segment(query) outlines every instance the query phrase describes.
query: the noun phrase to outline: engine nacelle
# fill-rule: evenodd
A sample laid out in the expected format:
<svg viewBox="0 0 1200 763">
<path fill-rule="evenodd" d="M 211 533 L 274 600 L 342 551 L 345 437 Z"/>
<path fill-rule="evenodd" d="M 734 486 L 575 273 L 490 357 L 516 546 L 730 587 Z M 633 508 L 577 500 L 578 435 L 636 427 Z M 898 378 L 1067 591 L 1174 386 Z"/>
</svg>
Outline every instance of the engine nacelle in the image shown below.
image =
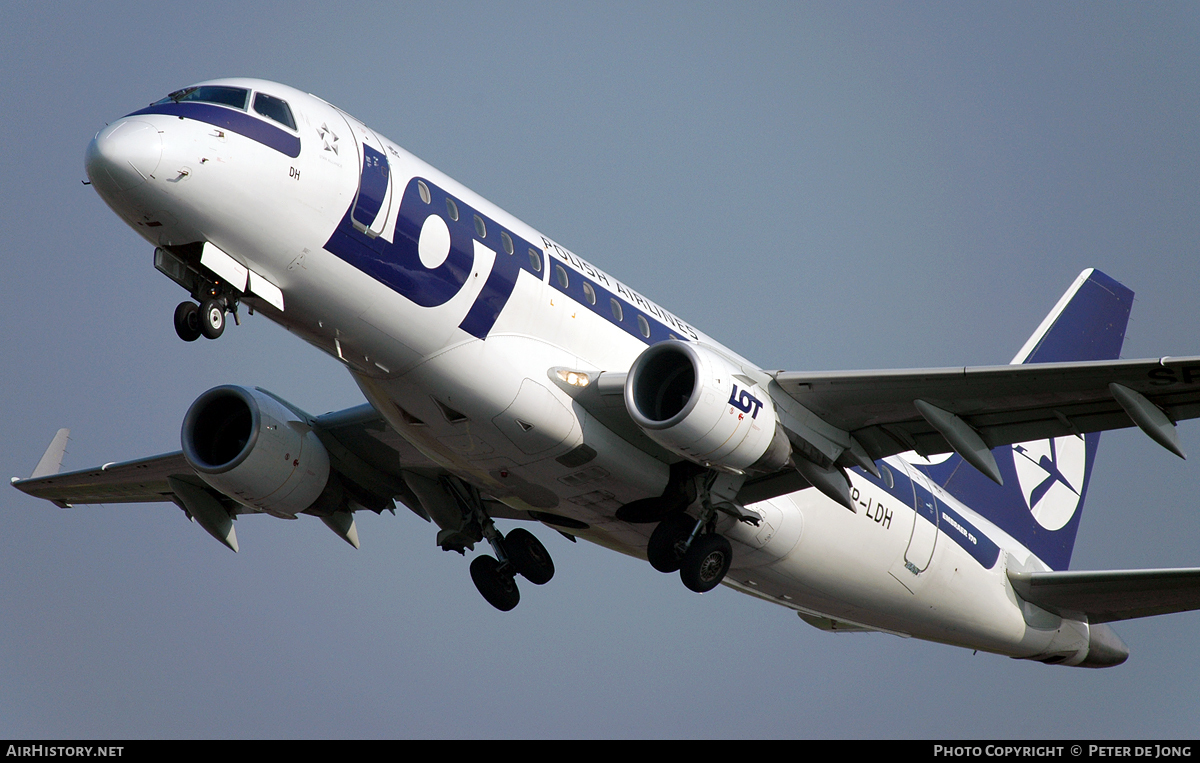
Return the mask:
<svg viewBox="0 0 1200 763">
<path fill-rule="evenodd" d="M 790 454 L 790 444 L 777 421 L 774 405 L 766 391 L 744 375 L 740 367 L 716 352 L 701 345 L 679 341 L 666 341 L 650 346 L 634 362 L 626 378 L 624 397 L 628 413 L 650 438 L 667 449 L 697 463 L 743 471 L 749 469 L 770 471 L 783 467 Z"/>
<path fill-rule="evenodd" d="M 204 481 L 223 494 L 246 506 L 278 516 L 291 517 L 311 507 L 322 495 L 330 481 L 330 462 L 328 453 L 308 424 L 278 401 L 260 391 L 234 386 L 219 386 L 201 395 L 188 410 L 182 428 L 182 448 L 186 459 Z"/>
</svg>

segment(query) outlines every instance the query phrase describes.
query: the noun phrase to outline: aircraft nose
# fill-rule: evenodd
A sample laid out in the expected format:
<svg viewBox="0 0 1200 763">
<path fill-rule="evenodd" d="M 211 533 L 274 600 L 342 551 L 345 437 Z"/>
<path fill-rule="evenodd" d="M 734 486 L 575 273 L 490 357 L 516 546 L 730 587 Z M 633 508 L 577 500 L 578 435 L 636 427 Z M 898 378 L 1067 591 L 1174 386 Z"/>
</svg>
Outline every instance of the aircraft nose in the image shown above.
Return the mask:
<svg viewBox="0 0 1200 763">
<path fill-rule="evenodd" d="M 93 184 L 119 191 L 125 191 L 146 181 L 157 168 L 162 156 L 162 140 L 156 127 L 148 122 L 137 120 L 121 120 L 102 129 L 89 144 L 85 157 L 86 172 Z"/>
</svg>

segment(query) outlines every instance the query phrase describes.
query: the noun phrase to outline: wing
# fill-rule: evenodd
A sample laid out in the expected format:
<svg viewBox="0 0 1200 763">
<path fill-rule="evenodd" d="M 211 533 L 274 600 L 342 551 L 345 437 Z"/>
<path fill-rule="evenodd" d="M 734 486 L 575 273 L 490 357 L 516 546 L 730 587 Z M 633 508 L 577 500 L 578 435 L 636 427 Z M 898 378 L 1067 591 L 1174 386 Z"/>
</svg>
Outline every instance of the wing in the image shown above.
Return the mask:
<svg viewBox="0 0 1200 763">
<path fill-rule="evenodd" d="M 13 479 L 13 486 L 27 494 L 64 507 L 80 504 L 157 502 L 175 503 L 221 542 L 236 551 L 237 544 L 230 517 L 256 511 L 207 486 L 180 451 L 65 473 L 57 473 L 68 432 L 60 429 L 30 479 Z M 351 513 L 363 508 L 375 511 L 394 510 L 395 499 L 429 522 L 430 517 L 403 477 L 406 470 L 436 479 L 443 471 L 390 428 L 370 405 L 361 406 L 309 419 L 313 430 L 329 453 L 330 465 L 346 494 L 339 510 L 321 519 L 343 538 L 357 547 L 357 536 Z"/>
<path fill-rule="evenodd" d="M 1200 609 L 1200 569 L 1158 569 L 1110 571 L 1020 572 L 1009 570 L 1008 576 L 1018 594 L 1027 601 L 1061 616 L 1086 615 L 1089 622 L 1095 624 Z"/>
<path fill-rule="evenodd" d="M 12 481 L 15 487 L 31 496 L 44 499 L 64 508 L 77 504 L 159 502 L 173 502 L 173 493 L 168 482 L 169 477 L 176 476 L 197 479 L 195 474 L 180 450 L 175 452 L 127 462 L 106 464 L 101 467 Z"/>
<path fill-rule="evenodd" d="M 786 468 L 771 474 L 749 475 L 737 498 L 748 503 L 814 485 L 848 507 L 846 477 L 838 478 L 836 467 L 859 467 L 877 475 L 876 460 L 908 450 L 926 456 L 953 451 L 999 485 L 1004 481 L 993 448 L 1136 425 L 1165 448 L 1183 457 L 1174 422 L 1200 416 L 1200 357 L 1118 361 L 1134 293 L 1098 270 L 1083 271 L 1008 366 L 832 372 L 765 372 L 743 366 L 743 382 L 761 385 L 769 395 L 793 449 L 795 469 Z M 651 444 L 630 418 L 620 396 L 626 374 L 604 372 L 593 390 L 574 395 L 579 404 L 630 442 L 664 460 L 675 460 Z"/>
<path fill-rule="evenodd" d="M 1048 363 L 989 367 L 821 373 L 780 373 L 774 376 L 778 389 L 805 412 L 820 419 L 842 435 L 859 443 L 873 460 L 911 449 L 926 456 L 956 450 L 967 459 L 969 433 L 973 431 L 986 449 L 1040 439 L 1137 426 L 1159 441 L 1174 441 L 1174 421 L 1200 417 L 1200 357 L 1143 360 Z M 801 420 L 796 428 L 806 430 Z"/>
<path fill-rule="evenodd" d="M 777 372 L 767 385 L 782 425 L 798 450 L 817 460 L 874 470 L 873 461 L 908 450 L 926 456 L 954 451 L 997 482 L 1001 481 L 990 449 L 1010 444 L 1138 426 L 1157 442 L 1183 457 L 1173 422 L 1200 417 L 1200 356 L 1137 360 L 1069 362 L 1001 366 L 837 372 Z M 671 457 L 642 434 L 626 412 L 621 394 L 626 374 L 604 373 L 593 391 L 575 396 L 577 402 L 627 440 L 664 461 Z M 747 480 L 738 497 L 747 504 L 808 487 L 810 482 L 791 469 Z"/>
<path fill-rule="evenodd" d="M 1183 457 L 1173 423 L 1200 415 L 1200 357 L 1118 361 L 1133 299 L 1132 291 L 1098 270 L 1083 270 L 1008 366 L 824 373 L 776 373 L 770 391 L 794 407 L 789 413 L 802 431 L 809 420 L 828 430 L 795 433 L 828 458 L 837 459 L 844 448 L 852 457 L 841 460 L 845 466 L 854 463 L 870 470 L 873 460 L 911 449 L 924 457 L 953 450 L 997 483 L 1002 482 L 991 450 L 996 447 L 1137 425 L 1162 446 Z"/>
<path fill-rule="evenodd" d="M 365 405 L 317 417 L 313 421 L 313 429 L 329 452 L 333 469 L 345 480 L 354 496 L 362 506 L 378 511 L 388 507 L 394 497 L 407 496 L 407 489 L 401 474 L 405 470 L 438 470 L 434 464 L 392 430 L 371 406 Z M 71 472 L 13 480 L 14 487 L 32 496 L 48 500 L 58 505 L 149 502 L 172 502 L 175 496 L 168 480 L 173 477 L 199 485 L 204 484 L 179 450 L 171 453 Z M 50 455 L 64 444 L 56 437 L 34 473 L 39 473 Z"/>
</svg>

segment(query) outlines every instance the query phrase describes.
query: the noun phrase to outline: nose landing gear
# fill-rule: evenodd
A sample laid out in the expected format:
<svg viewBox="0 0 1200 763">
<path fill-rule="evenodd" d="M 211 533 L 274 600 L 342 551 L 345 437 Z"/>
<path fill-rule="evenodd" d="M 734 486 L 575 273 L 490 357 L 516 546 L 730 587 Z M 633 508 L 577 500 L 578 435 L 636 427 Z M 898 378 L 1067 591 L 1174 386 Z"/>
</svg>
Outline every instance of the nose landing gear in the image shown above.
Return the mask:
<svg viewBox="0 0 1200 763">
<path fill-rule="evenodd" d="M 174 327 L 179 338 L 186 342 L 196 341 L 200 336 L 210 339 L 218 339 L 222 334 L 226 325 L 226 312 L 236 310 L 236 305 L 230 309 L 225 298 L 211 298 L 203 301 L 201 305 L 188 301 L 182 302 L 176 307 L 174 315 Z"/>
</svg>

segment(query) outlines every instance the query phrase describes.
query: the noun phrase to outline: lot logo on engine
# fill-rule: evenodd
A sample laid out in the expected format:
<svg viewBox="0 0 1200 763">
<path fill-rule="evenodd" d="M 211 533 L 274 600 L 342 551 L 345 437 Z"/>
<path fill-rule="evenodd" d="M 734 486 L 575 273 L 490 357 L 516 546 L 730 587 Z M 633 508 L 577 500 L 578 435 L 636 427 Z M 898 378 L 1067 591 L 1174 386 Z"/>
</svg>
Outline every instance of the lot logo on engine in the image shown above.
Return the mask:
<svg viewBox="0 0 1200 763">
<path fill-rule="evenodd" d="M 744 413 L 751 413 L 752 419 L 756 419 L 758 413 L 762 406 L 762 402 L 748 391 L 744 390 L 739 391 L 737 384 L 733 384 L 730 398 L 728 402 L 730 406 L 736 408 Z"/>
</svg>

